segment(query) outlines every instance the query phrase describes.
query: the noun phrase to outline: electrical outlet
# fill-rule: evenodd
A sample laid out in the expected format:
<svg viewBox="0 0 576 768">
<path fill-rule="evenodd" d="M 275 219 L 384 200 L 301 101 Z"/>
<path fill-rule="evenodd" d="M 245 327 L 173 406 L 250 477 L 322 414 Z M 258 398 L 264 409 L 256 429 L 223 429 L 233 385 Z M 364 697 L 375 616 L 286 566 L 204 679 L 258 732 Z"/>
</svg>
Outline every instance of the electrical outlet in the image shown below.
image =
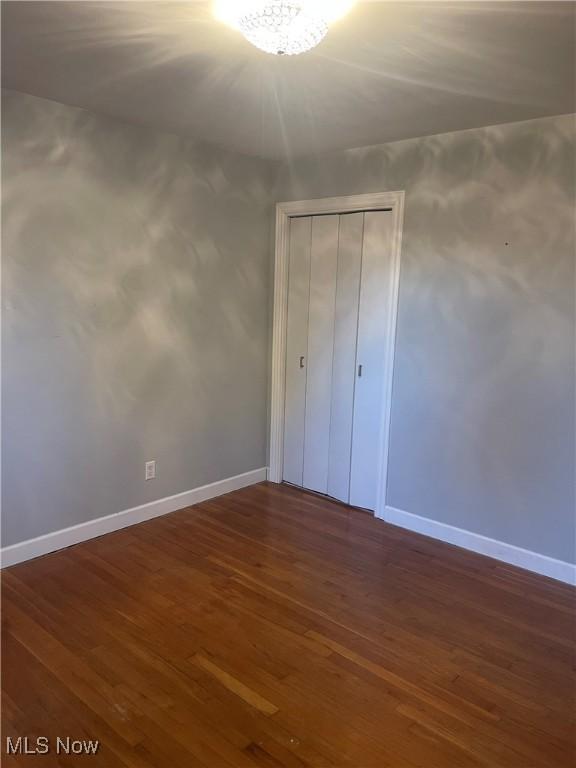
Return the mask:
<svg viewBox="0 0 576 768">
<path fill-rule="evenodd" d="M 145 479 L 148 480 L 154 479 L 156 476 L 156 461 L 148 461 L 145 465 Z"/>
</svg>

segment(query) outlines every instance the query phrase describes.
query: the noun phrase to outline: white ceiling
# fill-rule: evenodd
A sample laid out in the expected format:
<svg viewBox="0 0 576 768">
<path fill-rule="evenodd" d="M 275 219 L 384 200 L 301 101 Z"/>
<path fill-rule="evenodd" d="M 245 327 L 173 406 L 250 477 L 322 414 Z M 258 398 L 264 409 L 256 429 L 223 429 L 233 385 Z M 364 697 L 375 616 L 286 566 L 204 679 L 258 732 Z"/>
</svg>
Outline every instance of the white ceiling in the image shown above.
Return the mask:
<svg viewBox="0 0 576 768">
<path fill-rule="evenodd" d="M 271 57 L 253 48 L 236 32 L 215 21 L 207 2 L 49 2 L 2 2 L 3 86 L 204 140 L 244 153 L 278 157 L 366 145 L 399 139 L 574 111 L 575 2 L 360 2 L 348 16 L 333 26 L 324 42 L 314 51 L 299 57 Z"/>
</svg>

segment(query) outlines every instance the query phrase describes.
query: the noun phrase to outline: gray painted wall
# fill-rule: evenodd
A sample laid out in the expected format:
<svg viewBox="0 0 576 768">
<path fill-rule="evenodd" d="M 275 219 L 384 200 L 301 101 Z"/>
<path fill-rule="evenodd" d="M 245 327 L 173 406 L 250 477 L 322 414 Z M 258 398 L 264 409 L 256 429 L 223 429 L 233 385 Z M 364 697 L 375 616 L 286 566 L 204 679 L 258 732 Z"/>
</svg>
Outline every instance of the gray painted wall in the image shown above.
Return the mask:
<svg viewBox="0 0 576 768">
<path fill-rule="evenodd" d="M 567 561 L 575 559 L 574 169 L 576 144 L 573 118 L 562 116 L 305 158 L 282 168 L 33 97 L 6 91 L 3 118 L 3 488 L 4 546 L 266 465 L 268 362 L 272 201 L 404 189 L 407 194 L 393 401 L 388 504 Z M 157 459 L 158 479 L 144 482 L 144 461 Z"/>
<path fill-rule="evenodd" d="M 574 226 L 576 137 L 574 119 L 564 116 L 405 141 L 303 159 L 283 168 L 275 199 L 300 199 L 400 189 L 407 191 L 392 411 L 388 505 L 452 525 L 567 561 L 575 561 L 575 496 Z"/>
<path fill-rule="evenodd" d="M 271 165 L 112 120 L 52 102 L 12 92 L 3 93 L 3 545 L 7 545 L 266 465 L 267 365 Z M 144 461 L 157 459 L 157 480 L 144 482 Z"/>
</svg>

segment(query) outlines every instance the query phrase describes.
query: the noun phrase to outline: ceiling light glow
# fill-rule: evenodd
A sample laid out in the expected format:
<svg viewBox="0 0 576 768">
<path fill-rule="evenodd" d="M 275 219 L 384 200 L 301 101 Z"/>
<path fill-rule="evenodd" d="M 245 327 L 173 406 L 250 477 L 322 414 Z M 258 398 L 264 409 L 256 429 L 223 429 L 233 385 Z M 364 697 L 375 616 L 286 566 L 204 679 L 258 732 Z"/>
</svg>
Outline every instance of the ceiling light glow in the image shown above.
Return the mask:
<svg viewBox="0 0 576 768">
<path fill-rule="evenodd" d="M 278 55 L 293 55 L 302 53 L 316 46 L 325 36 L 331 23 L 342 17 L 354 4 L 355 0 L 216 0 L 214 7 L 215 16 L 222 21 L 239 30 L 249 42 L 265 52 Z"/>
</svg>

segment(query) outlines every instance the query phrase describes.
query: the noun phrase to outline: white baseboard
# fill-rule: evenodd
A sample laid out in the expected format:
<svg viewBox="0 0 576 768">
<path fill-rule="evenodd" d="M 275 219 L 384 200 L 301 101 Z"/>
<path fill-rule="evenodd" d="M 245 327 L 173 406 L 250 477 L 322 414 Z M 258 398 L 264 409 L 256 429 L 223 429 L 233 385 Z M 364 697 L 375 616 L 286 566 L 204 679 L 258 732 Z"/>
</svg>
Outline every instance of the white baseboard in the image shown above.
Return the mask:
<svg viewBox="0 0 576 768">
<path fill-rule="evenodd" d="M 118 530 L 219 496 L 267 480 L 267 468 L 261 468 L 181 493 L 154 501 L 110 515 L 92 520 L 61 530 L 3 548 L 0 552 L 0 567 L 4 568 Z"/>
<path fill-rule="evenodd" d="M 384 520 L 389 523 L 493 558 L 504 562 L 576 586 L 576 564 L 565 562 L 466 530 L 400 510 L 386 505 Z"/>
</svg>

